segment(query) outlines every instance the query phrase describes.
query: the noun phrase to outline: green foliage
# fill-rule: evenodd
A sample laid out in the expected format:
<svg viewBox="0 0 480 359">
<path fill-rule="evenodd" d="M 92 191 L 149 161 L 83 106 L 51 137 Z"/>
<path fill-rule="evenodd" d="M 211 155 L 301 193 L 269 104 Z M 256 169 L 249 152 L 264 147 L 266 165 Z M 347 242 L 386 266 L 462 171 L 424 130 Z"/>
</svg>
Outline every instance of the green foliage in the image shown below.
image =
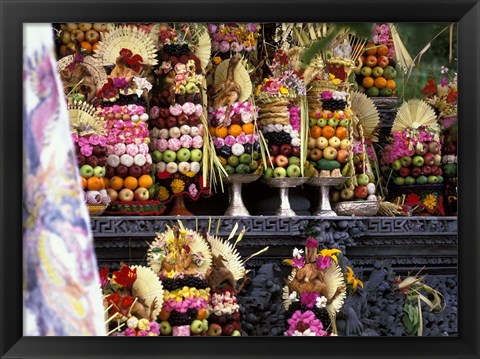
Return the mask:
<svg viewBox="0 0 480 359">
<path fill-rule="evenodd" d="M 420 320 L 417 308 L 412 305 L 409 301 L 407 301 L 403 309 L 404 315 L 402 319 L 406 330 L 408 334 L 412 335 L 416 335 L 420 324 Z"/>
</svg>

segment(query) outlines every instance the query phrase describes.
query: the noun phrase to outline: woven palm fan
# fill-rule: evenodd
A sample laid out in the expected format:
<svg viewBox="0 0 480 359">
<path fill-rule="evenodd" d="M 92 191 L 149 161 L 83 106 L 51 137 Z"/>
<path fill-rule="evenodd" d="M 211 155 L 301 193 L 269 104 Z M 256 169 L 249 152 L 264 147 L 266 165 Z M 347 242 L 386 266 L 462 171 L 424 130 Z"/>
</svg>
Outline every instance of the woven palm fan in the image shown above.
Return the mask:
<svg viewBox="0 0 480 359">
<path fill-rule="evenodd" d="M 363 133 L 365 137 L 370 139 L 374 142 L 378 142 L 378 138 L 375 132 L 378 127 L 380 119 L 379 113 L 372 99 L 368 97 L 363 93 L 356 91 L 351 94 L 351 108 L 352 110 L 360 121 L 360 123 L 363 128 Z M 353 132 L 354 136 L 358 138 L 359 136 L 356 126 L 353 126 Z"/>
<path fill-rule="evenodd" d="M 195 54 L 199 59 L 201 63 L 202 70 L 205 70 L 210 61 L 211 51 L 211 40 L 206 27 L 204 26 L 199 26 L 196 30 L 196 34 L 194 35 L 195 45 Z"/>
<path fill-rule="evenodd" d="M 241 93 L 238 102 L 242 102 L 247 100 L 251 96 L 252 92 L 252 83 L 248 71 L 246 70 L 244 61 L 240 61 L 235 68 L 234 73 L 234 80 L 241 88 Z M 218 66 L 215 72 L 215 85 L 226 81 L 227 77 L 228 66 L 230 59 L 221 62 Z"/>
<path fill-rule="evenodd" d="M 290 298 L 290 291 L 288 285 L 288 284 L 292 282 L 296 275 L 297 271 L 294 267 L 291 272 L 286 281 L 287 284 L 283 287 L 283 292 L 282 296 L 284 307 L 287 311 L 288 309 L 292 303 L 292 301 Z"/>
<path fill-rule="evenodd" d="M 174 234 L 173 229 L 168 227 L 166 231 L 158 235 L 154 242 L 150 244 L 150 248 L 147 252 L 147 261 L 149 266 L 155 273 L 159 273 L 164 258 L 168 255 L 167 251 L 168 243 L 171 243 L 174 239 Z M 205 274 L 212 264 L 212 256 L 208 245 L 201 235 L 191 230 L 187 230 L 187 236 L 192 236 L 192 240 L 188 244 L 191 253 L 202 253 L 204 260 L 201 266 L 197 267 L 198 272 Z M 164 251 L 160 256 L 157 252 L 156 254 L 157 249 Z"/>
<path fill-rule="evenodd" d="M 95 107 L 86 102 L 82 101 L 75 101 L 69 101 L 68 106 L 69 115 L 70 121 L 71 132 L 76 133 L 80 136 L 86 136 L 92 134 L 97 134 L 101 135 L 105 133 L 105 124 L 103 120 L 97 115 L 97 111 Z"/>
<path fill-rule="evenodd" d="M 109 32 L 102 35 L 102 39 L 99 43 L 99 45 L 95 51 L 94 56 L 98 64 L 102 66 L 107 66 L 115 64 L 120 52 L 124 48 L 129 49 L 133 54 L 137 54 L 141 56 L 144 64 L 153 65 L 158 65 L 157 54 L 157 49 L 155 43 L 150 35 L 145 33 L 144 31 L 135 26 L 120 26 Z"/>
<path fill-rule="evenodd" d="M 341 309 L 345 301 L 346 295 L 345 277 L 340 267 L 336 264 L 333 264 L 325 270 L 324 277 L 324 282 L 326 286 L 327 295 L 327 299 L 330 301 L 334 296 L 336 294 L 335 298 L 328 304 L 326 308 L 333 322 L 337 312 Z"/>
<path fill-rule="evenodd" d="M 405 73 L 411 68 L 416 65 L 415 64 L 410 55 L 408 51 L 404 45 L 400 37 L 396 28 L 394 24 L 389 24 L 391 32 L 394 45 L 396 59 L 399 66 Z"/>
<path fill-rule="evenodd" d="M 96 61 L 92 56 L 86 56 L 82 62 L 82 64 L 86 66 L 89 72 L 95 80 L 95 84 L 97 88 L 101 88 L 108 81 L 106 72 L 104 67 L 99 65 Z M 74 60 L 74 55 L 71 55 L 64 57 L 57 62 L 58 72 L 60 72 L 69 66 Z"/>
<path fill-rule="evenodd" d="M 164 299 L 164 293 L 162 284 L 158 277 L 150 268 L 143 266 L 132 266 L 131 268 L 136 270 L 137 277 L 132 286 L 132 294 L 142 300 L 148 306 L 147 313 L 148 315 L 152 314 L 152 318 L 156 318 L 161 311 Z M 156 301 L 156 307 L 151 314 L 150 312 L 150 307 L 155 299 Z"/>
<path fill-rule="evenodd" d="M 437 117 L 432 107 L 422 100 L 412 99 L 402 104 L 398 111 L 392 126 L 391 133 L 402 131 L 407 128 L 417 129 L 418 127 L 423 126 L 436 132 L 440 131 L 437 121 Z"/>
<path fill-rule="evenodd" d="M 211 247 L 211 251 L 214 256 L 222 256 L 225 267 L 229 269 L 232 274 L 234 279 L 237 281 L 244 277 L 246 271 L 244 266 L 242 263 L 240 255 L 237 250 L 232 244 L 227 241 L 217 237 L 208 236 L 208 241 Z"/>
</svg>

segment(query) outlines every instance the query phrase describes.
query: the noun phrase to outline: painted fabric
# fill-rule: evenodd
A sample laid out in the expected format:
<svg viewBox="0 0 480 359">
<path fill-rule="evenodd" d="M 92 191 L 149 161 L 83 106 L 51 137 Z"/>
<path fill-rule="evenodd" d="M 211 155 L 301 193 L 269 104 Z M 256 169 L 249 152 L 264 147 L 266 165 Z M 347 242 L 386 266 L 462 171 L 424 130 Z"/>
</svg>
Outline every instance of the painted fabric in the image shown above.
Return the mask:
<svg viewBox="0 0 480 359">
<path fill-rule="evenodd" d="M 23 101 L 23 208 L 24 336 L 96 336 L 105 335 L 104 315 L 96 259 L 87 208 L 83 201 L 77 166 L 70 134 L 68 113 L 62 86 L 57 72 L 52 27 L 48 24 L 24 24 Z"/>
</svg>

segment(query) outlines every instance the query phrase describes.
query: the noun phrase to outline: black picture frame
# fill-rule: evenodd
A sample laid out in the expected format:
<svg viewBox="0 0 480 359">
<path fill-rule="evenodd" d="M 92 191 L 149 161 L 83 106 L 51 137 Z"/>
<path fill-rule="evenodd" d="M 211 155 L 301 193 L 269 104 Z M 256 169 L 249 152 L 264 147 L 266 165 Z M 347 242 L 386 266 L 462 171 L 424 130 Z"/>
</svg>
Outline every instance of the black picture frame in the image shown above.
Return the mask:
<svg viewBox="0 0 480 359">
<path fill-rule="evenodd" d="M 479 240 L 480 198 L 479 194 L 480 160 L 479 66 L 480 62 L 480 6 L 477 0 L 357 1 L 352 0 L 308 1 L 199 0 L 137 1 L 85 0 L 81 1 L 33 0 L 20 1 L 0 0 L 1 48 L 0 68 L 1 72 L 0 171 L 1 234 L 0 281 L 1 304 L 0 311 L 0 354 L 2 358 L 133 358 L 165 357 L 220 358 L 228 357 L 271 358 L 345 357 L 406 358 L 479 358 L 479 282 Z M 459 270 L 458 337 L 414 338 L 370 338 L 362 337 L 314 338 L 250 337 L 246 338 L 196 339 L 178 337 L 172 338 L 138 338 L 74 337 L 22 337 L 22 231 L 21 214 L 22 182 L 28 180 L 22 178 L 22 23 L 49 22 L 78 22 L 82 21 L 99 22 L 189 21 L 196 22 L 216 21 L 341 22 L 405 21 L 412 22 L 458 22 L 459 98 L 459 224 L 459 247 L 458 256 Z"/>
</svg>

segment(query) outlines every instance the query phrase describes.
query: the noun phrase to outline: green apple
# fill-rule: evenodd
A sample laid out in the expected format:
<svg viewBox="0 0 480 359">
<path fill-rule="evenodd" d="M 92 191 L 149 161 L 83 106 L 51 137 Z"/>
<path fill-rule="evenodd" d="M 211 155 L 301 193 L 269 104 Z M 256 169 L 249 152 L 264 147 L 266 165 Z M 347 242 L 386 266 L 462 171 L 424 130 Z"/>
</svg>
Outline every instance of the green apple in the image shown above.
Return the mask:
<svg viewBox="0 0 480 359">
<path fill-rule="evenodd" d="M 317 120 L 317 125 L 321 127 L 323 127 L 327 125 L 327 120 L 323 118 L 321 118 Z"/>
<path fill-rule="evenodd" d="M 442 176 L 437 176 L 438 183 L 443 183 L 444 180 Z"/>
<path fill-rule="evenodd" d="M 89 178 L 93 176 L 94 174 L 94 172 L 93 167 L 87 164 L 85 164 L 80 168 L 80 172 L 81 176 L 85 178 Z"/>
<path fill-rule="evenodd" d="M 200 162 L 203 156 L 203 154 L 202 150 L 198 149 L 192 149 L 190 152 L 190 157 L 191 161 L 196 162 Z"/>
<path fill-rule="evenodd" d="M 163 153 L 158 150 L 154 150 L 151 155 L 154 162 L 157 163 L 162 161 L 163 159 Z"/>
<path fill-rule="evenodd" d="M 339 124 L 341 126 L 348 127 L 349 121 L 348 119 L 344 119 L 340 121 Z"/>
<path fill-rule="evenodd" d="M 257 151 L 253 151 L 252 154 L 252 159 L 255 160 L 259 159 L 260 157 L 260 153 Z"/>
<path fill-rule="evenodd" d="M 309 118 L 309 127 L 314 127 L 312 126 L 316 125 L 317 121 L 315 118 Z"/>
<path fill-rule="evenodd" d="M 249 165 L 241 163 L 235 168 L 236 173 L 241 174 L 248 174 L 250 172 L 250 168 Z"/>
<path fill-rule="evenodd" d="M 420 176 L 416 179 L 416 183 L 419 184 L 427 184 L 428 182 L 428 178 L 426 176 L 422 175 Z"/>
<path fill-rule="evenodd" d="M 191 156 L 191 153 L 189 149 L 185 148 L 182 148 L 177 151 L 177 159 L 181 162 L 185 162 L 189 160 Z"/>
<path fill-rule="evenodd" d="M 389 88 L 383 88 L 379 91 L 379 95 L 383 97 L 391 97 L 393 94 L 393 90 Z"/>
<path fill-rule="evenodd" d="M 163 161 L 166 163 L 174 162 L 176 159 L 177 155 L 175 151 L 169 150 L 165 150 L 163 154 Z"/>
<path fill-rule="evenodd" d="M 160 333 L 163 335 L 170 335 L 172 331 L 172 327 L 170 323 L 167 321 L 163 321 L 161 322 L 160 323 Z"/>
<path fill-rule="evenodd" d="M 327 123 L 328 123 L 328 125 L 333 127 L 336 128 L 338 126 L 339 122 L 339 120 L 335 118 L 330 118 L 332 119 L 329 119 Z"/>
<path fill-rule="evenodd" d="M 358 175 L 357 176 L 357 183 L 360 185 L 364 185 L 366 186 L 370 181 L 370 180 L 367 174 L 363 173 Z"/>
<path fill-rule="evenodd" d="M 392 164 L 392 166 L 393 170 L 398 171 L 399 171 L 402 166 L 402 165 L 401 161 L 397 159 L 398 160 L 395 160 Z"/>
<path fill-rule="evenodd" d="M 238 157 L 234 155 L 230 155 L 227 160 L 228 164 L 233 167 L 235 167 L 239 165 L 239 157 Z"/>
<path fill-rule="evenodd" d="M 299 157 L 293 156 L 288 159 L 289 165 L 295 164 L 296 165 L 300 165 L 301 162 Z"/>
<path fill-rule="evenodd" d="M 99 177 L 104 177 L 106 173 L 105 167 L 101 166 L 95 166 L 97 167 L 93 168 L 94 176 Z"/>
<path fill-rule="evenodd" d="M 395 184 L 398 185 L 404 185 L 405 183 L 405 178 L 401 177 L 396 177 L 394 181 Z"/>
<path fill-rule="evenodd" d="M 388 66 L 384 68 L 383 76 L 388 80 L 392 80 L 396 78 L 396 71 L 392 66 Z"/>
<path fill-rule="evenodd" d="M 427 180 L 429 184 L 437 184 L 438 182 L 438 177 L 435 175 L 432 175 L 428 176 Z"/>
<path fill-rule="evenodd" d="M 251 160 L 252 162 L 252 157 L 251 155 L 247 153 L 243 153 L 239 158 L 239 162 L 243 164 L 250 164 Z"/>
<path fill-rule="evenodd" d="M 235 172 L 235 168 L 228 164 L 227 163 L 224 167 L 224 168 L 228 175 L 234 174 Z"/>
<path fill-rule="evenodd" d="M 378 77 L 382 76 L 384 71 L 382 67 L 378 66 L 377 66 L 372 69 L 372 73 L 373 77 Z"/>
<path fill-rule="evenodd" d="M 286 170 L 288 178 L 289 177 L 294 177 L 292 178 L 298 177 L 301 175 L 301 171 L 299 166 L 295 164 L 292 164 L 288 166 Z"/>
<path fill-rule="evenodd" d="M 411 176 L 407 176 L 405 179 L 405 184 L 410 185 L 412 185 L 416 183 L 415 178 L 414 178 Z"/>
<path fill-rule="evenodd" d="M 273 172 L 274 172 L 273 168 L 269 167 L 265 170 L 265 171 L 263 175 L 263 178 L 268 179 L 272 178 L 273 176 Z"/>
<path fill-rule="evenodd" d="M 252 172 L 254 172 L 258 167 L 258 162 L 255 160 L 253 160 L 248 164 L 251 171 Z"/>
<path fill-rule="evenodd" d="M 190 326 L 190 332 L 196 334 L 198 334 L 204 331 L 204 326 L 202 321 L 197 319 L 194 319 Z"/>
<path fill-rule="evenodd" d="M 285 168 L 281 167 L 276 167 L 273 171 L 273 176 L 276 178 L 283 178 L 287 176 L 287 172 Z"/>
<path fill-rule="evenodd" d="M 370 87 L 367 91 L 367 96 L 372 97 L 377 97 L 379 94 L 379 89 L 375 87 Z"/>
<path fill-rule="evenodd" d="M 412 162 L 413 166 L 420 167 L 422 167 L 424 164 L 424 158 L 421 156 L 415 156 L 412 160 Z"/>
<path fill-rule="evenodd" d="M 365 76 L 365 77 L 373 75 L 372 74 L 372 68 L 368 67 L 369 66 L 364 66 L 363 68 L 362 66 L 360 73 L 361 71 L 361 75 Z"/>
</svg>

